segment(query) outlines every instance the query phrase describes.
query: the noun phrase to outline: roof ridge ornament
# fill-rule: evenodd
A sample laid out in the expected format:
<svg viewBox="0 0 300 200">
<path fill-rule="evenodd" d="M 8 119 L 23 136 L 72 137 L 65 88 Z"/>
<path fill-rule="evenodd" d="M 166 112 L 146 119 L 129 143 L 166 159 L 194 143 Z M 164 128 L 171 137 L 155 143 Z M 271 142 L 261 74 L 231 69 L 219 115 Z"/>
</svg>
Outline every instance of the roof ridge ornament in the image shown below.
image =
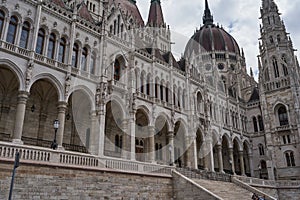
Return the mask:
<svg viewBox="0 0 300 200">
<path fill-rule="evenodd" d="M 203 24 L 206 25 L 213 25 L 213 15 L 212 17 L 210 9 L 209 7 L 208 0 L 205 0 L 205 7 L 203 19 Z"/>
</svg>

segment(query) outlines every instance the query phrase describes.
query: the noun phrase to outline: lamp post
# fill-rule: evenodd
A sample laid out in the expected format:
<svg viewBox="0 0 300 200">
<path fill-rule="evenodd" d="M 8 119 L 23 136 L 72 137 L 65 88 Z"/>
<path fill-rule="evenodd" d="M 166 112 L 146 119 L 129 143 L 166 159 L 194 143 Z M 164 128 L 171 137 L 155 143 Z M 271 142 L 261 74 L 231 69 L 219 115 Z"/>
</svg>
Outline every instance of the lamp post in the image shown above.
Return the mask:
<svg viewBox="0 0 300 200">
<path fill-rule="evenodd" d="M 230 170 L 232 174 L 234 174 L 232 168 L 232 160 L 230 158 L 229 162 L 230 166 Z"/>
<path fill-rule="evenodd" d="M 172 147 L 170 144 L 168 148 L 170 155 L 170 163 L 169 161 L 170 164 L 168 165 L 173 166 L 172 157 Z"/>
<path fill-rule="evenodd" d="M 55 132 L 54 139 L 51 145 L 51 147 L 53 150 L 57 149 L 58 145 L 56 141 L 57 130 L 58 130 L 60 123 L 58 119 L 56 119 L 53 124 Z"/>
<path fill-rule="evenodd" d="M 258 166 L 259 170 L 259 178 L 262 179 L 261 166 L 261 165 Z"/>
</svg>

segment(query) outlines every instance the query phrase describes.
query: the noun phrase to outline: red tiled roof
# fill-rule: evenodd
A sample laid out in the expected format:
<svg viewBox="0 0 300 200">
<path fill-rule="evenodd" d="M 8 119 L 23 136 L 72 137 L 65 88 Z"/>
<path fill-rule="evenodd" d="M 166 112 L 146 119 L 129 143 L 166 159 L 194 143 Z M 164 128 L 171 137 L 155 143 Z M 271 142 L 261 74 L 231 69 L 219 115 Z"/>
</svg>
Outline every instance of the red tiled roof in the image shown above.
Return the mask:
<svg viewBox="0 0 300 200">
<path fill-rule="evenodd" d="M 117 7 L 120 3 L 120 7 L 123 12 L 128 13 L 128 14 L 133 16 L 136 21 L 138 25 L 143 26 L 144 26 L 144 22 L 141 15 L 139 10 L 137 6 L 133 1 L 129 0 L 109 0 L 109 5 L 113 4 L 114 2 Z"/>
<path fill-rule="evenodd" d="M 64 7 L 65 7 L 65 5 L 63 1 L 61 0 L 52 0 L 53 3 L 59 6 Z"/>
<path fill-rule="evenodd" d="M 164 25 L 164 19 L 162 10 L 160 0 L 152 0 L 151 3 L 148 19 L 148 25 L 152 26 L 159 27 Z"/>
<path fill-rule="evenodd" d="M 186 53 L 190 54 L 194 49 L 195 53 L 199 53 L 199 45 L 201 45 L 201 49 L 202 48 L 207 51 L 212 51 L 213 49 L 217 51 L 226 51 L 226 47 L 229 52 L 233 53 L 240 54 L 239 46 L 238 45 L 234 38 L 222 28 L 219 27 L 214 25 L 206 25 L 202 27 L 201 28 L 201 29 L 194 34 L 188 43 L 186 49 Z"/>
<path fill-rule="evenodd" d="M 78 9 L 78 14 L 81 18 L 85 19 L 90 22 L 93 23 L 94 23 L 94 20 L 90 13 L 90 12 L 87 7 L 85 3 L 82 3 L 80 6 L 79 11 Z"/>
</svg>

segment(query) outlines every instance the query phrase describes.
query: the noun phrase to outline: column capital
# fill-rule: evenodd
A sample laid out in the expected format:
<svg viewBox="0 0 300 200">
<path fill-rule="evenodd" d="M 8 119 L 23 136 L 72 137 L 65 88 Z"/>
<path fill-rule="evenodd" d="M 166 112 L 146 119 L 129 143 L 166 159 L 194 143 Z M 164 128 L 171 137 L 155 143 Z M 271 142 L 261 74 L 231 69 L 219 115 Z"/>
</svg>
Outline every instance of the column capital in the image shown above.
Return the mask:
<svg viewBox="0 0 300 200">
<path fill-rule="evenodd" d="M 68 105 L 69 104 L 63 101 L 59 101 L 61 102 L 58 102 L 57 107 L 60 113 L 61 112 L 63 111 L 64 113 L 67 109 Z"/>
<path fill-rule="evenodd" d="M 174 138 L 174 131 L 168 131 L 167 137 L 172 138 Z"/>
<path fill-rule="evenodd" d="M 26 104 L 29 97 L 30 93 L 26 91 L 19 91 L 18 94 L 17 98 L 19 103 L 21 103 Z"/>
</svg>

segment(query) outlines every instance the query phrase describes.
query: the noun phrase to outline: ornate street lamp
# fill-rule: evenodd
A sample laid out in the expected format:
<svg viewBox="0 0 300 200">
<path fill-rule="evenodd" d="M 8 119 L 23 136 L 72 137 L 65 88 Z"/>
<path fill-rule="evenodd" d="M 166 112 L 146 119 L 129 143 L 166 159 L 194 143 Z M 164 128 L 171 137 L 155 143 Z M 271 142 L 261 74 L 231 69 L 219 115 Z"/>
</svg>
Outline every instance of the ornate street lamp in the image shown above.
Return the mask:
<svg viewBox="0 0 300 200">
<path fill-rule="evenodd" d="M 168 149 L 170 153 L 170 166 L 173 166 L 172 157 L 172 147 L 173 146 L 169 145 Z"/>
<path fill-rule="evenodd" d="M 261 170 L 262 172 L 261 165 L 258 166 L 259 170 L 259 176 L 261 180 L 262 178 L 262 174 Z"/>
<path fill-rule="evenodd" d="M 58 130 L 60 124 L 59 120 L 56 119 L 53 124 L 55 132 L 54 140 L 53 141 L 51 145 L 51 147 L 53 150 L 57 149 L 58 145 L 56 141 L 57 130 Z"/>
</svg>

